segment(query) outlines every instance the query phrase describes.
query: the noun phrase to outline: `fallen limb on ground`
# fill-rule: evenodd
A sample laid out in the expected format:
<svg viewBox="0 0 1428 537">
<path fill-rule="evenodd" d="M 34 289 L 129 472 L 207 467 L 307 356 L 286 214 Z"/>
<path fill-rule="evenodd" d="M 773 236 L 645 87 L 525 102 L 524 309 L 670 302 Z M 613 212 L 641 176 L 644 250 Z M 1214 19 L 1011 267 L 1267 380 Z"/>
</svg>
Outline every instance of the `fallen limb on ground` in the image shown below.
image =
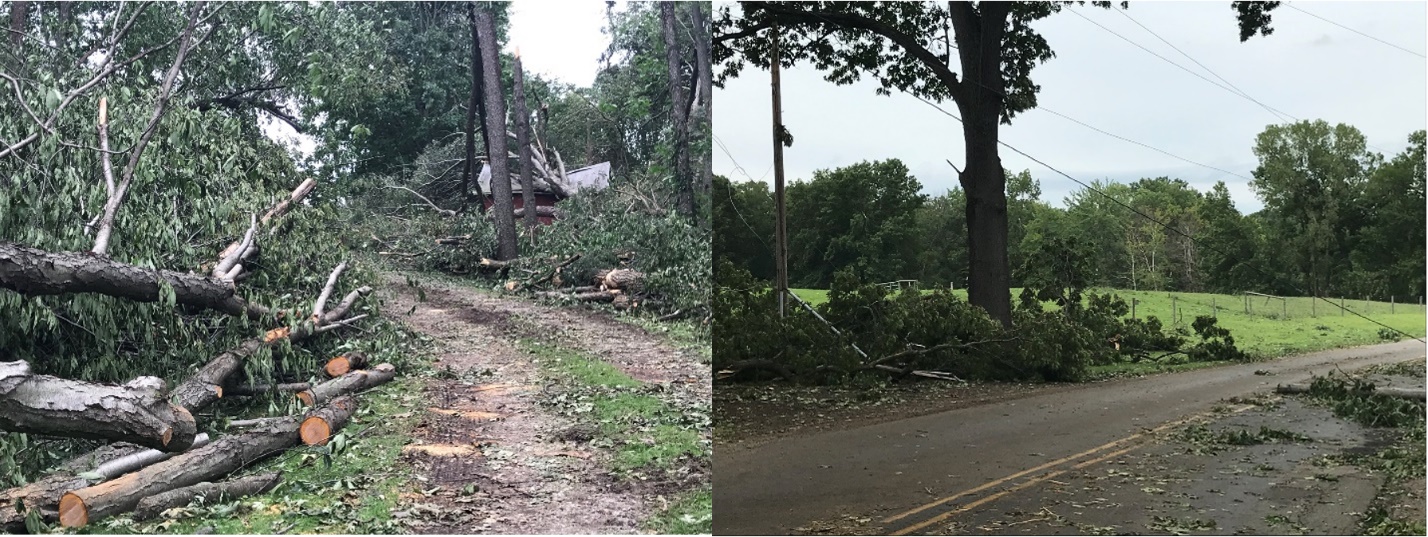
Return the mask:
<svg viewBox="0 0 1428 537">
<path fill-rule="evenodd" d="M 69 491 L 59 501 L 59 523 L 66 527 L 75 527 L 135 509 L 140 501 L 147 497 L 219 478 L 256 461 L 275 455 L 295 446 L 302 440 L 300 430 L 304 420 L 321 412 L 340 409 L 341 420 L 333 423 L 330 432 L 334 432 L 349 419 L 356 406 L 355 398 L 345 397 L 333 401 L 324 407 L 268 425 L 221 438 L 204 446 L 106 482 Z"/>
<path fill-rule="evenodd" d="M 54 253 L 0 241 L 0 286 L 28 296 L 40 296 L 70 293 L 96 293 L 143 302 L 155 302 L 162 298 L 165 285 L 172 290 L 175 303 L 215 310 L 232 315 L 243 315 L 257 320 L 268 314 L 267 308 L 249 303 L 236 295 L 233 284 L 216 278 L 135 266 L 88 253 L 66 252 Z"/>
<path fill-rule="evenodd" d="M 158 494 L 140 500 L 135 509 L 133 519 L 141 521 L 157 517 L 165 510 L 189 505 L 193 500 L 201 498 L 203 503 L 216 503 L 264 493 L 273 489 L 281 480 L 281 472 L 258 474 L 223 482 L 204 482 Z"/>
<path fill-rule="evenodd" d="M 223 388 L 223 395 L 230 396 L 255 396 L 273 392 L 282 393 L 294 393 L 306 390 L 312 388 L 310 383 L 303 382 L 299 383 L 265 384 L 228 386 Z"/>
<path fill-rule="evenodd" d="M 1424 389 L 1397 388 L 1391 387 L 1376 387 L 1371 393 L 1406 399 L 1425 400 L 1428 396 Z M 1310 384 L 1278 384 L 1275 391 L 1282 394 L 1292 394 L 1309 393 L 1311 388 Z"/>
<path fill-rule="evenodd" d="M 242 368 L 245 361 L 260 350 L 286 339 L 293 343 L 297 343 L 315 335 L 342 326 L 365 316 L 346 317 L 358 298 L 370 292 L 371 288 L 365 286 L 351 292 L 332 310 L 324 310 L 338 278 L 347 265 L 344 261 L 335 268 L 315 303 L 309 320 L 293 328 L 284 327 L 269 331 L 264 336 L 244 341 L 234 348 L 220 354 L 187 379 L 174 390 L 179 405 L 193 411 L 212 403 L 223 396 L 223 387 L 231 375 Z"/>
<path fill-rule="evenodd" d="M 188 411 L 167 401 L 164 381 L 155 377 L 139 377 L 123 385 L 96 384 L 31 373 L 27 361 L 0 362 L 0 430 L 18 432 L 127 442 L 168 451 L 183 451 L 192 445 L 197 431 L 195 420 Z"/>
<path fill-rule="evenodd" d="M 603 270 L 596 273 L 595 284 L 600 286 L 604 289 L 614 289 L 636 291 L 641 289 L 643 285 L 644 275 L 643 273 L 633 269 L 614 269 L 607 271 Z"/>
<path fill-rule="evenodd" d="M 19 511 L 20 504 L 27 510 L 36 510 L 43 520 L 51 521 L 57 519 L 59 499 L 65 492 L 90 485 L 90 480 L 77 475 L 133 454 L 150 451 L 141 446 L 125 443 L 116 443 L 103 446 L 95 450 L 74 458 L 59 466 L 54 472 L 32 483 L 0 492 L 0 531 L 16 533 L 25 532 L 25 514 Z"/>
<path fill-rule="evenodd" d="M 320 405 L 329 400 L 348 394 L 359 392 L 385 383 L 393 379 L 395 375 L 395 368 L 390 363 L 378 364 L 373 370 L 359 370 L 350 372 L 342 376 L 318 384 L 309 390 L 297 393 L 296 397 L 309 406 Z"/>
</svg>

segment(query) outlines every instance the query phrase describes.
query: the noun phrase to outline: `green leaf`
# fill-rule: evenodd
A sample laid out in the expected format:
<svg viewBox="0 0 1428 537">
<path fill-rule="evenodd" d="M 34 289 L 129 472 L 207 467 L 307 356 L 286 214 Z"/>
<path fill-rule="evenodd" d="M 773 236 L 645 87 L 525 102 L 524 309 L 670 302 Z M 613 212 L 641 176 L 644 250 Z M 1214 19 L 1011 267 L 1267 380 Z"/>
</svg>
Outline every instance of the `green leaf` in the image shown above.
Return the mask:
<svg viewBox="0 0 1428 537">
<path fill-rule="evenodd" d="M 58 88 L 51 87 L 45 94 L 45 100 L 47 108 L 52 109 L 57 108 L 63 98 L 63 97 Z"/>
</svg>

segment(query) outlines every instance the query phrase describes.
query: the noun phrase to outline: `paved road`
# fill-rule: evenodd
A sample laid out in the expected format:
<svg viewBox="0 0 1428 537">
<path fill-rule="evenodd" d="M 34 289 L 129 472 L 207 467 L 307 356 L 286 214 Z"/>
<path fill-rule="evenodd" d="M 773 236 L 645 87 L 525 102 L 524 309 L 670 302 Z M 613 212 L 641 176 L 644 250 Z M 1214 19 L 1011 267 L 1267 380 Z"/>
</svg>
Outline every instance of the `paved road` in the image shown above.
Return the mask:
<svg viewBox="0 0 1428 537">
<path fill-rule="evenodd" d="M 973 498 L 1016 488 L 1014 480 L 1063 465 L 1077 464 L 1113 454 L 1139 433 L 1208 410 L 1223 399 L 1271 390 L 1275 384 L 1302 381 L 1314 374 L 1410 359 L 1425 355 L 1424 343 L 1413 341 L 1312 353 L 1277 360 L 1099 383 L 1012 400 L 846 430 L 780 440 L 749 449 L 727 448 L 714 454 L 715 534 L 785 534 L 809 522 L 830 520 L 846 515 L 875 516 L 886 531 L 915 531 L 918 523 L 976 503 Z M 884 517 L 906 515 L 888 523 Z"/>
</svg>

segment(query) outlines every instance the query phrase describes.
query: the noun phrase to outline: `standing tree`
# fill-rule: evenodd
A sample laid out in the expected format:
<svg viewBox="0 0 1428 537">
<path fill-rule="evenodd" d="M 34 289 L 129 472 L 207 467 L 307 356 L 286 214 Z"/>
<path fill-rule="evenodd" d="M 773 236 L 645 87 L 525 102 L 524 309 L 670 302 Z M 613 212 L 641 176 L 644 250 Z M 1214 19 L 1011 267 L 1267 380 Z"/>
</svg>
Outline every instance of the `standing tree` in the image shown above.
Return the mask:
<svg viewBox="0 0 1428 537">
<path fill-rule="evenodd" d="M 506 114 L 500 76 L 501 66 L 497 43 L 494 16 L 489 6 L 479 6 L 475 13 L 482 59 L 485 100 L 484 120 L 487 134 L 496 133 L 496 136 L 487 136 L 491 182 L 494 216 L 498 245 L 498 260 L 512 260 L 519 256 L 513 210 L 513 199 L 507 155 L 506 130 Z"/>
<path fill-rule="evenodd" d="M 683 85 L 682 62 L 676 30 L 676 6 L 669 2 L 661 2 L 660 7 L 663 39 L 665 43 L 669 77 L 669 86 L 674 134 L 675 138 L 673 152 L 675 182 L 677 186 L 677 203 L 679 211 L 694 218 L 693 192 L 693 178 L 690 172 L 689 145 L 689 109 L 686 104 L 686 96 Z"/>
<path fill-rule="evenodd" d="M 524 212 L 524 223 L 531 240 L 534 241 L 537 218 L 531 167 L 532 163 L 529 114 L 526 105 L 524 76 L 518 48 L 513 63 L 514 96 L 513 100 L 519 156 L 519 170 Z"/>
<path fill-rule="evenodd" d="M 736 19 L 727 6 L 716 19 L 714 60 L 726 64 L 721 77 L 736 76 L 746 62 L 767 69 L 770 37 L 763 30 L 777 22 L 783 32 L 782 66 L 790 67 L 805 59 L 827 74 L 827 81 L 848 85 L 868 73 L 881 83 L 878 93 L 887 94 L 894 88 L 934 102 L 952 98 L 961 113 L 966 162 L 958 178 L 966 194 L 969 262 L 969 300 L 1009 327 L 1011 319 L 1006 182 L 998 151 L 998 125 L 1009 122 L 1018 113 L 1035 107 L 1038 87 L 1029 77 L 1034 66 L 1055 56 L 1048 43 L 1029 24 L 1060 11 L 1064 5 L 1044 2 L 952 2 L 741 2 L 743 14 Z M 1276 4 L 1236 3 L 1243 41 L 1257 32 L 1269 33 L 1269 12 Z M 953 71 L 953 49 L 961 72 Z M 1099 7 L 1110 7 L 1110 2 L 1092 2 Z"/>
<path fill-rule="evenodd" d="M 464 208 L 467 201 L 464 197 L 470 195 L 473 187 L 479 213 L 485 214 L 484 195 L 478 181 L 474 181 L 476 156 L 475 148 L 476 118 L 479 109 L 482 120 L 480 128 L 483 143 L 489 156 L 489 145 L 484 122 L 486 114 L 482 93 L 482 65 L 479 33 L 476 21 L 476 7 L 474 2 L 468 2 L 468 19 L 471 37 L 471 55 L 470 70 L 471 74 L 470 97 L 467 108 L 465 139 L 465 161 L 463 166 L 462 203 Z"/>
</svg>

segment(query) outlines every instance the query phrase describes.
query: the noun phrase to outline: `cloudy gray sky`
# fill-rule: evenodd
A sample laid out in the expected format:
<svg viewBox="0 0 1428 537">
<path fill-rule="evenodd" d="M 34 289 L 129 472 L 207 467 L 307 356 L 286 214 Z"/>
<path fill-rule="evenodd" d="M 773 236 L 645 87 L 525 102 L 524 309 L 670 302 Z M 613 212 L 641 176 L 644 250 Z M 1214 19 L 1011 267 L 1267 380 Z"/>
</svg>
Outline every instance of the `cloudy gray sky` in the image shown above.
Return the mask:
<svg viewBox="0 0 1428 537">
<path fill-rule="evenodd" d="M 1124 14 L 1091 7 L 1067 8 L 1211 80 L 1218 80 L 1135 23 L 1142 24 L 1258 101 L 1298 118 L 1350 124 L 1364 132 L 1370 145 L 1391 156 L 1405 148 L 1410 132 L 1425 128 L 1428 93 L 1428 32 L 1428 4 L 1421 2 L 1294 2 L 1274 11 L 1274 34 L 1239 43 L 1235 18 L 1228 2 L 1136 2 Z M 1255 136 L 1278 118 L 1254 102 L 1208 83 L 1067 11 L 1036 23 L 1058 56 L 1033 70 L 1033 80 L 1040 84 L 1039 105 L 1100 128 L 1197 162 L 1249 177 L 1257 162 L 1251 150 Z M 962 166 L 962 139 L 958 123 L 910 95 L 877 96 L 874 81 L 836 87 L 811 66 L 802 65 L 782 71 L 784 120 L 796 143 L 784 153 L 787 180 L 810 178 L 814 170 L 844 166 L 864 160 L 900 158 L 932 195 L 940 194 L 957 184 L 947 159 Z M 1201 167 L 1101 134 L 1041 110 L 1030 110 L 1002 129 L 1002 140 L 1080 180 L 1109 179 L 1123 182 L 1162 175 L 1184 179 L 1202 191 L 1224 179 L 1243 213 L 1263 208 L 1244 178 Z M 716 92 L 714 171 L 733 180 L 773 180 L 768 71 L 748 69 Z M 1002 164 L 1011 171 L 1029 169 L 1041 183 L 1043 199 L 1056 205 L 1080 186 L 1021 156 L 1003 149 Z M 1314 17 L 1307 12 L 1412 51 L 1414 55 Z M 940 106 L 956 113 L 950 100 Z"/>
</svg>

